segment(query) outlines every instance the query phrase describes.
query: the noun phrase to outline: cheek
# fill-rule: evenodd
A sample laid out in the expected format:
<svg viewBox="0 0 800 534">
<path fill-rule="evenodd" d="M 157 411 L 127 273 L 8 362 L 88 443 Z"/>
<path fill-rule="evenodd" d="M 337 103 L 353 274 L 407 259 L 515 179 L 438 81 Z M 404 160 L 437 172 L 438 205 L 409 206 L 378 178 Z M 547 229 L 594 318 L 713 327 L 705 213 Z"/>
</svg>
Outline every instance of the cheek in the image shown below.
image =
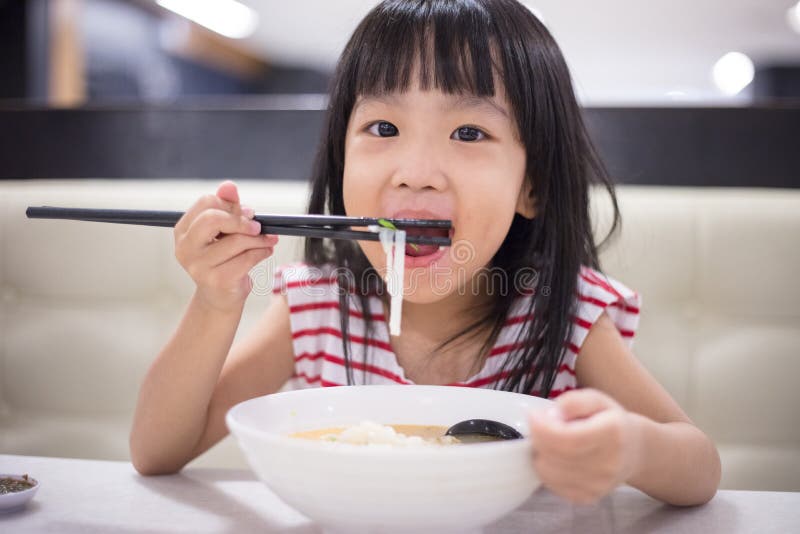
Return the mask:
<svg viewBox="0 0 800 534">
<path fill-rule="evenodd" d="M 512 221 L 516 206 L 517 192 L 516 180 L 513 185 L 506 178 L 505 185 L 491 187 L 487 185 L 490 181 L 483 181 L 479 184 L 474 184 L 466 195 L 460 208 L 459 226 L 458 230 L 459 238 L 468 241 L 475 249 L 476 260 L 480 260 L 484 265 L 489 262 L 504 240 Z M 504 184 L 499 178 L 493 184 Z"/>
<path fill-rule="evenodd" d="M 379 197 L 379 189 L 375 184 L 375 180 L 364 179 L 362 176 L 350 174 L 346 172 L 343 179 L 342 192 L 345 210 L 347 216 L 377 216 L 378 207 L 377 200 Z"/>
<path fill-rule="evenodd" d="M 342 189 L 345 211 L 347 216 L 380 216 L 378 201 L 380 197 L 379 185 L 374 178 L 376 174 L 367 166 L 357 166 L 345 164 Z M 385 256 L 381 244 L 376 241 L 356 241 L 373 267 L 380 272 L 385 268 Z M 355 161 L 353 157 L 349 161 Z"/>
<path fill-rule="evenodd" d="M 345 163 L 344 167 L 342 191 L 346 214 L 350 216 L 377 216 L 378 202 L 380 195 L 381 182 L 378 178 L 382 172 L 375 158 L 368 156 L 357 140 L 349 143 L 345 151 Z"/>
</svg>

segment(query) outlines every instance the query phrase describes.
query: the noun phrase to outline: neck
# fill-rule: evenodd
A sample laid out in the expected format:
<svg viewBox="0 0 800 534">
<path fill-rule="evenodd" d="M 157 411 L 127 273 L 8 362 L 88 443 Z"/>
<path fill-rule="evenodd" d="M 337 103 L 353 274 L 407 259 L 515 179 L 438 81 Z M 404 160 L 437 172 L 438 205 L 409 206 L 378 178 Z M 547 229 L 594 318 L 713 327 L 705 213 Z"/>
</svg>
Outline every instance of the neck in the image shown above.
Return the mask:
<svg viewBox="0 0 800 534">
<path fill-rule="evenodd" d="M 439 344 L 468 326 L 480 317 L 480 313 L 489 302 L 491 297 L 482 289 L 478 292 L 466 291 L 461 295 L 457 290 L 439 301 L 428 303 L 416 303 L 404 300 L 402 310 L 402 323 L 404 328 L 433 343 Z"/>
</svg>

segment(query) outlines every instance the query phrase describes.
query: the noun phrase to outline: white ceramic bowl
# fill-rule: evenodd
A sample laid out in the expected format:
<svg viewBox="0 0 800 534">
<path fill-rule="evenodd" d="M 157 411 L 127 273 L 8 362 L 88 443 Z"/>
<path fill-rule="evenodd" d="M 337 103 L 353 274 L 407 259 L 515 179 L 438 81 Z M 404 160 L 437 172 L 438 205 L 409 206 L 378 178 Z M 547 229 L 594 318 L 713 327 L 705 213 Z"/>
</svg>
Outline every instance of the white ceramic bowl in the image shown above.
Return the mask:
<svg viewBox="0 0 800 534">
<path fill-rule="evenodd" d="M 31 477 L 14 474 L 4 474 L 0 473 L 0 479 L 5 478 L 11 478 L 20 481 L 24 481 L 32 484 L 32 487 L 22 491 L 4 494 L 0 495 L 0 512 L 19 509 L 34 497 L 39 488 L 39 482 Z"/>
<path fill-rule="evenodd" d="M 550 406 L 550 401 L 530 396 L 493 390 L 444 386 L 399 386 L 356 386 L 321 388 L 285 392 L 252 399 L 238 404 L 228 412 L 226 421 L 256 474 L 284 501 L 305 515 L 332 530 L 353 531 L 463 531 L 479 528 L 505 515 L 524 502 L 539 485 L 532 463 L 532 449 L 526 413 Z M 290 433 L 359 423 L 368 420 L 383 424 L 449 425 L 471 418 L 492 419 L 513 426 L 526 437 L 520 440 L 439 447 L 403 448 L 355 445 L 289 438 Z"/>
</svg>

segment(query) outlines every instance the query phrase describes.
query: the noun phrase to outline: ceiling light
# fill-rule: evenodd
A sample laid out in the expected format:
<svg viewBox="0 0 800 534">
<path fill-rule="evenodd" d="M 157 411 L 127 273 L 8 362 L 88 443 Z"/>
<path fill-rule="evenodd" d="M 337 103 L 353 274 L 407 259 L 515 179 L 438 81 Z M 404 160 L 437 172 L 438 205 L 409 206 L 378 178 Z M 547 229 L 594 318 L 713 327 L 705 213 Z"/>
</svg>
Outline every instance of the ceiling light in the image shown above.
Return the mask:
<svg viewBox="0 0 800 534">
<path fill-rule="evenodd" d="M 251 8 L 235 0 L 156 0 L 159 5 L 211 30 L 224 36 L 237 39 L 247 37 L 255 31 L 258 23 L 258 14 Z"/>
<path fill-rule="evenodd" d="M 800 0 L 797 4 L 789 8 L 786 13 L 786 17 L 788 25 L 792 28 L 795 32 L 800 33 Z"/>
<path fill-rule="evenodd" d="M 752 60 L 747 56 L 739 52 L 729 52 L 719 59 L 715 64 L 712 71 L 713 79 L 718 88 L 724 93 L 731 96 L 738 94 L 744 88 L 751 83 L 754 77 L 755 70 Z"/>
</svg>

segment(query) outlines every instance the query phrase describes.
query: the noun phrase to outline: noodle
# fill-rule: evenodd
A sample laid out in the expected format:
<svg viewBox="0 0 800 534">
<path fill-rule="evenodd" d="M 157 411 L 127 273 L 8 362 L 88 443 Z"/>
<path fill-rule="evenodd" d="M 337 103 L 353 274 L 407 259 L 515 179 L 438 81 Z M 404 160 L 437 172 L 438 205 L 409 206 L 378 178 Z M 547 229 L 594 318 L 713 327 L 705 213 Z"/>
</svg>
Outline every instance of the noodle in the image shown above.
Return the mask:
<svg viewBox="0 0 800 534">
<path fill-rule="evenodd" d="M 385 279 L 390 298 L 390 316 L 389 325 L 390 335 L 400 335 L 400 326 L 402 311 L 402 299 L 403 293 L 406 234 L 405 230 L 398 230 L 384 227 L 370 226 L 370 230 L 378 232 L 381 244 L 386 255 L 386 272 Z"/>
</svg>

